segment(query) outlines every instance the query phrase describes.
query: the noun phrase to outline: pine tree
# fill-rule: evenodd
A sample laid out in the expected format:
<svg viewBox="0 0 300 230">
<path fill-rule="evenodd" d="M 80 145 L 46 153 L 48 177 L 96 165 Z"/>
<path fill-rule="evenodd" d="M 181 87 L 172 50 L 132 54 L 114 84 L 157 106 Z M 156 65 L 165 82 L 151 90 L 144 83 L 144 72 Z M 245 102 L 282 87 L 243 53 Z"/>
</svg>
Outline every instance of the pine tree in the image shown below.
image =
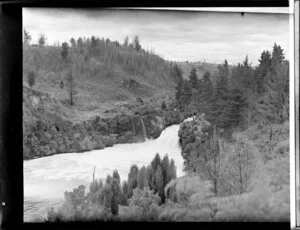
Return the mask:
<svg viewBox="0 0 300 230">
<path fill-rule="evenodd" d="M 261 59 L 259 61 L 259 65 L 255 71 L 254 77 L 255 76 L 256 91 L 258 94 L 262 94 L 264 91 L 264 81 L 265 77 L 270 69 L 272 63 L 271 54 L 267 49 L 267 51 L 263 51 L 261 55 Z"/>
<path fill-rule="evenodd" d="M 156 191 L 161 198 L 163 204 L 165 200 L 164 191 L 164 186 L 163 177 L 163 173 L 162 169 L 160 165 L 159 164 L 155 172 L 155 193 Z"/>
<path fill-rule="evenodd" d="M 196 90 L 198 90 L 198 77 L 196 73 L 196 69 L 194 68 L 193 67 L 190 73 L 189 78 L 189 79 L 191 87 L 195 89 Z"/>
<path fill-rule="evenodd" d="M 130 171 L 128 175 L 128 180 L 129 194 L 128 192 L 129 196 L 128 195 L 129 199 L 131 197 L 133 193 L 133 189 L 135 189 L 138 185 L 138 180 L 137 182 L 139 169 L 138 166 L 134 164 L 134 165 L 131 166 Z"/>
<path fill-rule="evenodd" d="M 103 206 L 103 207 L 109 210 L 111 210 L 112 200 L 112 194 L 111 185 L 107 183 L 106 183 L 102 190 L 101 191 L 99 198 L 101 206 L 102 204 Z"/>
<path fill-rule="evenodd" d="M 192 88 L 190 82 L 186 80 L 184 80 L 183 83 L 182 101 L 182 104 L 186 106 L 190 105 L 192 97 Z"/>
<path fill-rule="evenodd" d="M 121 201 L 122 193 L 119 182 L 117 179 L 113 179 L 111 186 L 112 197 L 111 198 L 111 211 L 113 215 L 118 215 L 119 207 L 118 207 Z"/>
<path fill-rule="evenodd" d="M 76 71 L 75 68 L 74 64 L 71 69 L 67 72 L 67 78 L 69 94 L 70 100 L 70 104 L 71 106 L 74 105 L 74 98 L 76 82 L 75 81 L 75 76 L 74 76 Z"/>
<path fill-rule="evenodd" d="M 133 44 L 134 48 L 136 51 L 140 51 L 142 48 L 140 44 L 140 41 L 138 36 L 135 36 L 133 40 Z"/>
<path fill-rule="evenodd" d="M 77 45 L 81 53 L 83 53 L 83 48 L 84 44 L 82 39 L 80 36 L 77 40 Z"/>
<path fill-rule="evenodd" d="M 124 205 L 128 205 L 129 191 L 128 183 L 125 181 L 123 181 L 122 186 L 122 195 L 121 204 Z"/>
<path fill-rule="evenodd" d="M 183 93 L 184 91 L 183 86 L 183 82 L 182 71 L 180 67 L 176 64 L 175 64 L 173 68 L 173 72 L 175 81 L 176 81 L 175 96 L 177 107 L 179 107 L 180 111 L 182 111 L 184 106 L 184 97 Z"/>
<path fill-rule="evenodd" d="M 243 93 L 240 89 L 235 89 L 231 91 L 230 92 L 228 96 L 228 103 L 225 108 L 224 115 L 224 123 L 225 127 L 238 127 L 243 118 L 242 113 L 243 108 L 246 106 L 246 98 Z"/>
<path fill-rule="evenodd" d="M 278 46 L 275 42 L 274 44 L 272 54 L 272 65 L 281 64 L 285 58 L 283 52 L 283 50 L 279 44 Z"/>
<path fill-rule="evenodd" d="M 210 110 L 210 104 L 213 94 L 213 86 L 210 75 L 210 72 L 205 72 L 204 77 L 203 75 L 202 85 L 202 90 L 200 106 L 200 111 L 201 111 L 206 114 L 208 114 Z"/>
<path fill-rule="evenodd" d="M 170 168 L 170 174 L 172 179 L 175 179 L 177 176 L 176 172 L 176 168 L 175 163 L 173 159 L 171 159 Z"/>
<path fill-rule="evenodd" d="M 113 173 L 113 179 L 115 179 L 120 185 L 120 183 L 121 179 L 120 181 L 120 176 L 117 170 L 114 170 Z"/>
<path fill-rule="evenodd" d="M 157 152 L 154 158 L 151 162 L 151 166 L 154 171 L 156 171 L 159 165 L 161 165 L 161 159 L 159 154 Z"/>
<path fill-rule="evenodd" d="M 251 66 L 248 61 L 248 56 L 246 56 L 244 63 L 243 61 L 242 70 L 242 75 L 240 77 L 242 81 L 243 90 L 244 89 L 251 92 L 251 94 L 254 90 L 254 85 L 255 87 L 254 81 L 254 77 L 253 70 Z"/>
<path fill-rule="evenodd" d="M 68 54 L 69 46 L 67 42 L 63 42 L 65 43 L 62 43 L 62 47 L 61 54 L 63 60 L 65 60 L 67 58 Z"/>
<path fill-rule="evenodd" d="M 152 167 L 149 165 L 146 169 L 146 179 L 148 183 L 148 185 L 150 189 L 150 190 L 154 190 L 155 188 L 155 173 Z"/>
<path fill-rule="evenodd" d="M 139 188 L 142 189 L 143 189 L 143 188 L 148 186 L 148 184 L 146 176 L 146 170 L 145 166 L 144 166 L 140 168 L 138 173 L 137 182 Z"/>
<path fill-rule="evenodd" d="M 218 78 L 216 81 L 216 85 L 214 89 L 214 95 L 212 100 L 211 101 L 210 111 L 207 117 L 207 118 L 211 123 L 215 124 L 219 127 L 223 127 L 225 126 L 224 121 L 226 120 L 224 111 L 228 103 L 228 84 L 229 70 L 227 61 L 225 60 L 224 64 L 223 65 L 218 67 L 219 71 Z"/>
</svg>

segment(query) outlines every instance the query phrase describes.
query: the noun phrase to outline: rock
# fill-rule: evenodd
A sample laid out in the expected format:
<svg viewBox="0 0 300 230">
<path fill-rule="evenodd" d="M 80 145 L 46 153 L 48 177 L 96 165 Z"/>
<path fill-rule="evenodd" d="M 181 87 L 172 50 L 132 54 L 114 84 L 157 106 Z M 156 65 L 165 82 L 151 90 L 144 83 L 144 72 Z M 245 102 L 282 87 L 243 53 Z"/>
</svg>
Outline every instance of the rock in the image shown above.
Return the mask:
<svg viewBox="0 0 300 230">
<path fill-rule="evenodd" d="M 199 156 L 206 157 L 203 159 L 207 159 L 207 154 L 209 154 L 210 145 L 209 137 L 212 133 L 212 128 L 210 122 L 206 121 L 204 117 L 197 117 L 192 121 L 187 121 L 181 124 L 178 134 L 180 139 L 180 143 L 182 147 L 182 155 L 185 160 L 185 166 L 188 168 L 193 168 L 192 159 Z M 204 146 L 200 149 L 199 146 Z"/>
</svg>

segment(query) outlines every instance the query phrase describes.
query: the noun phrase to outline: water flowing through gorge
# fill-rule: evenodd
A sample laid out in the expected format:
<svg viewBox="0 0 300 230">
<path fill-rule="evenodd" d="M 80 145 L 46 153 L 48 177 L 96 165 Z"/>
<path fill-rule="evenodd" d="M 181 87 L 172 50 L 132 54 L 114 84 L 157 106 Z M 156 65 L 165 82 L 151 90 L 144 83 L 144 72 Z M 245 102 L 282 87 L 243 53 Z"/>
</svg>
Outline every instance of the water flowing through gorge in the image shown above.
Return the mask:
<svg viewBox="0 0 300 230">
<path fill-rule="evenodd" d="M 95 179 L 106 178 L 106 174 L 112 174 L 113 170 L 117 169 L 122 180 L 126 180 L 128 175 L 131 164 L 135 164 L 139 166 L 148 165 L 157 152 L 162 156 L 166 154 L 175 161 L 177 168 L 177 176 L 183 176 L 183 159 L 181 155 L 181 148 L 179 144 L 179 140 L 178 133 L 180 125 L 173 125 L 166 128 L 156 140 L 147 140 L 143 143 L 123 144 L 118 144 L 101 150 L 97 150 L 81 153 L 74 153 L 60 154 L 27 161 L 24 161 L 24 221 L 28 222 L 45 217 L 48 208 L 57 206 L 62 204 L 65 191 L 70 191 L 82 184 L 87 186 L 87 193 L 93 177 L 93 170 L 95 165 Z M 192 120 L 190 118 L 185 120 Z"/>
</svg>

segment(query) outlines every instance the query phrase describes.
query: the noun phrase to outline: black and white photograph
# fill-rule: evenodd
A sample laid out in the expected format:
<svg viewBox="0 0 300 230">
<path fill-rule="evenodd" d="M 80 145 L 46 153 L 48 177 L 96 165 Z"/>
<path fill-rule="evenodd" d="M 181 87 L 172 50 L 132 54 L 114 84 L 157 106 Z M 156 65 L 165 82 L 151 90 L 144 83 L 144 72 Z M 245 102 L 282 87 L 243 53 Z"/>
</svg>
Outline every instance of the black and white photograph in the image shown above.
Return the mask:
<svg viewBox="0 0 300 230">
<path fill-rule="evenodd" d="M 23 137 L 24 222 L 71 222 L 75 221 L 160 222 L 290 222 L 290 85 L 290 48 L 289 8 L 264 8 L 258 12 L 253 9 L 244 8 L 243 12 L 223 12 L 217 7 L 215 11 L 73 8 L 24 8 L 23 12 Z"/>
</svg>

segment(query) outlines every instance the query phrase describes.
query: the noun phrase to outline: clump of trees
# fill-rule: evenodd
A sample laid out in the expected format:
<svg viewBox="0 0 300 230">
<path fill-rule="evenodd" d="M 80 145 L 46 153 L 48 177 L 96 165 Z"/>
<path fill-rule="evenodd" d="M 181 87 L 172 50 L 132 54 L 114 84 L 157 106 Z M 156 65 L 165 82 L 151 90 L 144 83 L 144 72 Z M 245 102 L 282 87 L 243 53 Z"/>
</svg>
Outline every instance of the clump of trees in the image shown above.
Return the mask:
<svg viewBox="0 0 300 230">
<path fill-rule="evenodd" d="M 126 216 L 123 212 L 122 218 L 133 220 L 138 213 L 140 220 L 157 219 L 157 210 L 159 205 L 165 203 L 166 197 L 164 192 L 164 188 L 171 180 L 176 178 L 176 167 L 173 159 L 169 160 L 168 154 L 161 159 L 158 153 L 148 166 L 143 166 L 139 169 L 137 165 L 131 165 L 127 181 L 125 180 L 121 183 L 121 179 L 117 170 L 114 170 L 112 176 L 108 174 L 104 183 L 100 180 L 95 180 L 90 184 L 89 193 L 85 195 L 85 186 L 82 185 L 70 192 L 65 192 L 65 203 L 58 212 L 51 210 L 48 214 L 48 221 L 65 220 L 75 220 L 79 218 L 86 219 L 113 219 L 118 218 L 120 205 L 127 206 Z"/>
<path fill-rule="evenodd" d="M 197 76 L 195 68 L 191 70 L 188 81 L 182 78 L 182 71 L 178 65 L 173 66 L 172 74 L 177 81 L 176 92 L 175 94 L 177 107 L 183 112 L 205 114 L 208 121 L 220 128 L 224 129 L 228 131 L 241 126 L 247 127 L 251 122 L 262 121 L 268 122 L 281 123 L 288 119 L 289 97 L 289 76 L 288 61 L 286 61 L 281 47 L 275 43 L 272 52 L 268 51 L 263 51 L 257 67 L 252 67 L 248 60 L 247 55 L 243 62 L 235 66 L 229 66 L 226 59 L 223 64 L 218 67 L 218 72 L 212 76 L 208 71 L 200 78 Z"/>
</svg>

